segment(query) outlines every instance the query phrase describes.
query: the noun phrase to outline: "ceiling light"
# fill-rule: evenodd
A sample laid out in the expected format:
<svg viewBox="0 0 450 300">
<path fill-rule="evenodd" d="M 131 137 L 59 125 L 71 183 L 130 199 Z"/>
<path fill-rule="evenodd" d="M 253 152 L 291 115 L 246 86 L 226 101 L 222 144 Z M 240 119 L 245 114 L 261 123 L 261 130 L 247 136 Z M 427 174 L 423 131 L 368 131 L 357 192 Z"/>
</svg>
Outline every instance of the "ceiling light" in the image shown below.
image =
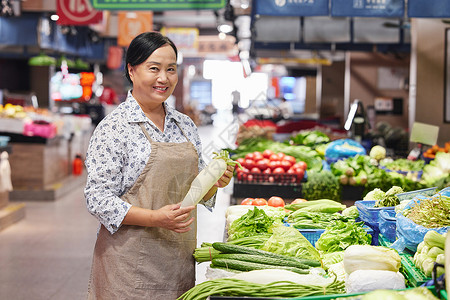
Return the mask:
<svg viewBox="0 0 450 300">
<path fill-rule="evenodd" d="M 59 16 L 56 14 L 54 14 L 50 16 L 50 18 L 51 20 L 56 22 L 57 21 L 59 20 Z"/>
</svg>

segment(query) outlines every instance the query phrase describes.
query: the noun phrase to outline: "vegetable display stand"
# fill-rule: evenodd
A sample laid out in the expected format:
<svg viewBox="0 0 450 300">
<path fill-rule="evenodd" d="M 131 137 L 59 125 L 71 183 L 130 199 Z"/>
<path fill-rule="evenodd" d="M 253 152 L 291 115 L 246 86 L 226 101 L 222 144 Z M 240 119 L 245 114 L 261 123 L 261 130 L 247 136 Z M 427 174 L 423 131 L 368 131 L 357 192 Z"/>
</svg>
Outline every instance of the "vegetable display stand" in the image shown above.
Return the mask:
<svg viewBox="0 0 450 300">
<path fill-rule="evenodd" d="M 403 267 L 403 274 L 407 280 L 409 286 L 412 287 L 417 287 L 432 279 L 429 277 L 425 276 L 425 274 L 415 266 L 413 260 L 413 256 L 409 254 L 401 254 L 401 263 Z"/>
</svg>

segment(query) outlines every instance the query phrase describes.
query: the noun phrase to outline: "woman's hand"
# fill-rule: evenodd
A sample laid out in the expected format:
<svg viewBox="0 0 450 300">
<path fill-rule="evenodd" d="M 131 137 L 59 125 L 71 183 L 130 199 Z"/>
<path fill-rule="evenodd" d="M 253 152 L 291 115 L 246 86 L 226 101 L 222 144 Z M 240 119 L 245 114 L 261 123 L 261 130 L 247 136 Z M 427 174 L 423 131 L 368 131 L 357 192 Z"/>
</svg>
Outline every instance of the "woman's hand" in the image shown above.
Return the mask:
<svg viewBox="0 0 450 300">
<path fill-rule="evenodd" d="M 229 165 L 228 164 L 227 169 L 225 172 L 215 185 L 216 186 L 219 188 L 222 188 L 227 186 L 231 180 L 232 177 L 234 172 L 235 166 Z"/>
<path fill-rule="evenodd" d="M 194 219 L 193 217 L 189 217 L 190 212 L 195 209 L 195 206 L 190 206 L 181 208 L 180 204 L 167 205 L 157 210 L 153 211 L 154 215 L 155 227 L 160 227 L 168 229 L 178 233 L 182 233 L 187 232 L 192 229 L 189 226 L 193 223 Z"/>
<path fill-rule="evenodd" d="M 183 233 L 191 230 L 190 226 L 194 220 L 194 217 L 189 218 L 190 212 L 195 209 L 195 206 L 191 206 L 180 208 L 181 203 L 177 204 L 167 205 L 157 210 L 153 210 L 132 206 L 123 220 L 122 224 L 127 225 L 134 225 L 148 227 L 159 227 L 168 229 L 179 233 Z"/>
</svg>

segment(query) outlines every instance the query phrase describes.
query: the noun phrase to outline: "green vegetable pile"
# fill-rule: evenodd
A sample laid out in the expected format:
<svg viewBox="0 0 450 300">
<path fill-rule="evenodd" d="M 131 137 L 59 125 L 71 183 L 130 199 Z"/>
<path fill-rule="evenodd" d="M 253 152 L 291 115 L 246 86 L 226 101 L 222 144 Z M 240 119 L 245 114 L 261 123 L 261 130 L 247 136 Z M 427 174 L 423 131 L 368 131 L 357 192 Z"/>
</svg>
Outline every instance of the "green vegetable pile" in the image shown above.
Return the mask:
<svg viewBox="0 0 450 300">
<path fill-rule="evenodd" d="M 356 156 L 343 159 L 331 164 L 330 168 L 332 172 L 335 176 L 339 177 L 340 184 L 345 185 L 364 185 L 367 183 L 368 175 L 372 173 L 377 167 L 371 164 L 369 156 L 365 155 L 356 155 Z"/>
<path fill-rule="evenodd" d="M 281 220 L 278 219 L 276 220 L 270 217 L 265 213 L 263 209 L 260 209 L 255 206 L 253 209 L 249 209 L 247 213 L 243 215 L 238 219 L 233 222 L 228 230 L 228 240 L 230 241 L 241 238 L 246 237 L 252 236 L 264 233 L 268 233 L 271 226 L 277 221 L 281 224 Z"/>
<path fill-rule="evenodd" d="M 344 250 L 351 245 L 370 245 L 371 241 L 371 235 L 367 233 L 363 226 L 363 222 L 356 222 L 350 220 L 346 222 L 341 221 L 337 221 L 331 222 L 331 225 L 327 227 L 324 233 L 320 237 L 315 244 L 317 250 L 321 251 L 325 253 L 335 252 Z"/>
<path fill-rule="evenodd" d="M 213 295 L 221 296 L 242 297 L 286 297 L 290 298 L 295 297 L 318 296 L 326 294 L 340 294 L 345 293 L 345 283 L 337 280 L 325 287 L 312 285 L 304 285 L 288 281 L 278 281 L 267 284 L 261 284 L 233 278 L 223 278 L 221 279 L 217 279 L 205 281 L 195 286 L 179 297 L 177 300 L 204 300 Z"/>
<path fill-rule="evenodd" d="M 413 222 L 426 228 L 438 228 L 443 227 L 450 226 L 450 197 L 442 195 L 436 195 L 438 196 L 431 197 L 418 201 L 414 206 L 409 209 L 405 210 L 403 213 L 404 216 L 412 220 Z"/>
<path fill-rule="evenodd" d="M 298 210 L 288 216 L 287 221 L 292 224 L 293 227 L 299 229 L 324 229 L 328 226 L 330 221 L 337 220 L 347 221 L 349 218 L 337 213 L 310 212 L 301 210 Z"/>
<path fill-rule="evenodd" d="M 318 130 L 306 130 L 301 132 L 295 136 L 291 137 L 288 142 L 292 145 L 303 145 L 308 146 L 314 148 L 322 144 L 324 144 L 330 142 L 330 138 L 324 133 Z"/>
<path fill-rule="evenodd" d="M 392 186 L 386 193 L 381 190 L 377 188 L 371 191 L 364 196 L 363 200 L 372 200 L 376 201 L 374 207 L 391 207 L 400 204 L 400 200 L 399 199 L 396 195 L 404 192 L 402 188 L 398 186 Z"/>
<path fill-rule="evenodd" d="M 302 191 L 304 198 L 309 200 L 326 199 L 330 199 L 338 201 L 342 200 L 341 199 L 341 187 L 339 183 L 337 178 L 329 171 L 319 171 L 321 172 L 309 171 L 308 176 L 307 182 L 304 183 L 302 187 Z"/>
<path fill-rule="evenodd" d="M 445 265 L 445 241 L 447 233 L 442 235 L 435 231 L 431 230 L 426 233 L 422 242 L 418 244 L 417 250 L 414 256 L 414 262 L 415 266 L 424 272 L 425 276 L 431 277 L 435 262 L 442 265 Z M 444 273 L 444 268 L 436 268 L 438 278 Z"/>
</svg>

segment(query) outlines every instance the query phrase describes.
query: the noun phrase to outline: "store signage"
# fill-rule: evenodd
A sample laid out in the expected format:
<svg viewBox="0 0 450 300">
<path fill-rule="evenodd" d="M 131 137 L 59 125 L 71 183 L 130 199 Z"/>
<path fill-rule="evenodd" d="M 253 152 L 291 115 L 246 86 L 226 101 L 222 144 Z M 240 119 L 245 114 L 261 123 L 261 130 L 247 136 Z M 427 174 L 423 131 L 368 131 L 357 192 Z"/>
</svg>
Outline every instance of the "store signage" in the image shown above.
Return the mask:
<svg viewBox="0 0 450 300">
<path fill-rule="evenodd" d="M 405 1 L 403 0 L 331 0 L 331 16 L 340 17 L 403 17 L 404 13 Z"/>
<path fill-rule="evenodd" d="M 225 7 L 226 0 L 154 0 L 91 0 L 92 5 L 95 9 L 104 10 L 150 10 L 155 11 L 178 10 L 207 9 L 220 9 Z"/>
<path fill-rule="evenodd" d="M 265 15 L 272 16 L 325 16 L 329 15 L 329 0 L 260 0 L 256 1 L 253 1 L 253 14 Z"/>
<path fill-rule="evenodd" d="M 96 24 L 102 21 L 103 13 L 94 9 L 91 4 L 89 0 L 57 0 L 57 13 L 59 17 L 57 24 L 62 25 L 85 25 Z"/>
<path fill-rule="evenodd" d="M 160 32 L 165 35 L 171 39 L 175 44 L 180 52 L 187 53 L 195 53 L 198 51 L 199 43 L 198 39 L 199 39 L 199 28 L 169 28 L 163 27 Z"/>
<path fill-rule="evenodd" d="M 117 42 L 119 46 L 127 47 L 131 43 L 132 39 L 141 33 L 153 30 L 153 12 L 118 12 L 118 27 L 119 29 Z"/>
<path fill-rule="evenodd" d="M 408 17 L 423 18 L 446 18 L 450 17 L 450 2 L 447 0 L 408 0 Z"/>
</svg>

